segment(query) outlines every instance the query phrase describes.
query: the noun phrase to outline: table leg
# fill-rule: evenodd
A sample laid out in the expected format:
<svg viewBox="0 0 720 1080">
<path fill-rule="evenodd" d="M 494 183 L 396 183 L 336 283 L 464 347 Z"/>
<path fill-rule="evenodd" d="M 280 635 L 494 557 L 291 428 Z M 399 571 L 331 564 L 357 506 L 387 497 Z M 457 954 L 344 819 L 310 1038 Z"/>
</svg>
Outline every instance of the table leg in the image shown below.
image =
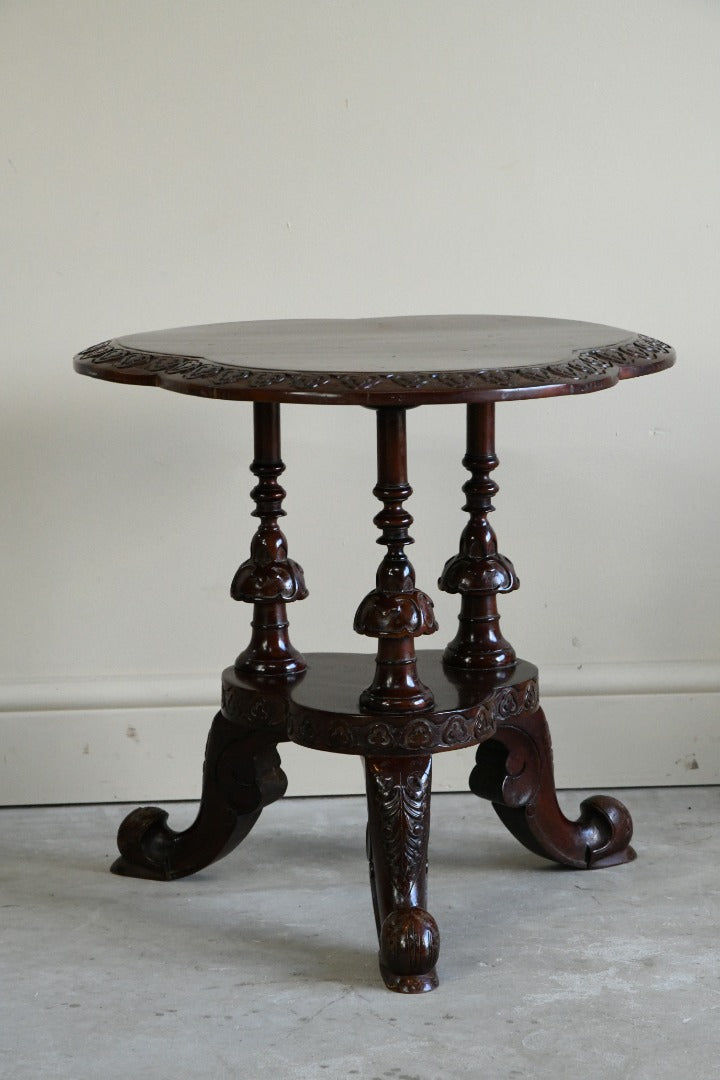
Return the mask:
<svg viewBox="0 0 720 1080">
<path fill-rule="evenodd" d="M 372 894 L 380 947 L 380 971 L 388 988 L 403 993 L 420 993 L 434 989 L 438 984 L 435 968 L 439 951 L 439 933 L 436 922 L 426 909 L 427 897 L 427 856 L 430 814 L 431 756 L 414 756 L 405 758 L 365 758 L 368 807 L 368 853 Z"/>
<path fill-rule="evenodd" d="M 600 794 L 584 801 L 577 822 L 568 820 L 557 803 L 549 730 L 541 708 L 526 718 L 511 716 L 500 722 L 493 738 L 479 746 L 470 782 L 471 790 L 493 802 L 496 812 L 513 835 L 532 851 L 564 865 L 580 868 L 599 868 L 629 861 L 636 856 L 630 845 L 632 822 L 626 807 L 616 800 Z M 447 561 L 438 585 L 445 591 L 462 595 L 458 634 L 445 650 L 444 664 L 451 669 L 486 671 L 507 669 L 515 663 L 515 651 L 500 631 L 497 595 L 514 590 L 520 585 L 511 562 L 498 552 L 496 536 L 488 520 L 498 488 L 490 473 L 498 466 L 494 440 L 495 420 L 493 403 L 467 405 L 467 452 L 462 462 L 472 475 L 463 488 L 470 519 L 462 535 L 459 554 Z"/>
<path fill-rule="evenodd" d="M 119 857 L 111 869 L 119 875 L 170 880 L 194 873 L 233 850 L 249 832 L 265 806 L 283 795 L 288 785 L 275 747 L 288 738 L 284 703 L 240 694 L 231 699 L 225 686 L 223 711 L 215 717 L 207 742 L 202 797 L 196 821 L 186 831 L 176 832 L 167 826 L 168 813 L 157 807 L 140 807 L 123 821 L 118 834 Z M 252 539 L 250 556 L 235 573 L 231 588 L 232 598 L 254 604 L 250 645 L 236 658 L 235 670 L 253 676 L 298 679 L 306 669 L 305 659 L 290 643 L 286 604 L 307 597 L 302 568 L 287 557 L 287 541 L 279 526 L 285 492 L 277 480 L 284 470 L 281 454 L 279 404 L 254 403 L 254 455 L 251 470 L 259 481 L 251 493 L 260 524 Z"/>
<path fill-rule="evenodd" d="M 407 474 L 406 427 L 406 408 L 389 406 L 377 408 L 377 482 L 373 493 L 384 505 L 373 521 L 382 533 L 377 542 L 386 546 L 387 551 L 377 571 L 375 589 L 366 596 L 357 609 L 353 625 L 356 632 L 378 639 L 375 678 L 360 696 L 361 709 L 370 713 L 389 713 L 409 715 L 431 709 L 434 703 L 433 693 L 418 677 L 414 638 L 437 630 L 432 600 L 416 587 L 414 569 L 403 549 L 413 542 L 408 530 L 414 520 L 403 505 L 412 493 Z"/>
<path fill-rule="evenodd" d="M 289 558 L 287 540 L 279 526 L 278 519 L 285 515 L 282 505 L 286 493 L 277 480 L 285 468 L 281 455 L 280 406 L 273 403 L 254 403 L 254 458 L 250 469 L 260 481 L 251 493 L 256 505 L 253 515 L 261 522 L 252 540 L 250 556 L 236 572 L 231 587 L 232 599 L 253 604 L 252 635 L 249 645 L 237 658 L 235 666 L 238 671 L 265 676 L 294 676 L 306 669 L 305 659 L 290 643 L 286 604 L 303 599 L 308 595 L 301 566 Z"/>
<path fill-rule="evenodd" d="M 492 499 L 499 489 L 490 474 L 499 464 L 494 445 L 495 417 L 493 402 L 467 405 L 467 448 L 463 463 L 472 475 L 462 488 L 467 501 L 463 508 L 471 516 L 461 536 L 459 553 L 446 562 L 438 583 L 440 589 L 451 594 L 459 593 L 461 597 L 458 633 L 445 649 L 444 662 L 451 667 L 472 670 L 492 670 L 512 666 L 516 658 L 515 651 L 500 631 L 497 595 L 518 589 L 519 581 L 510 560 L 498 552 L 497 539 L 487 516 L 494 510 Z"/>
<path fill-rule="evenodd" d="M 161 880 L 171 880 L 192 874 L 228 854 L 246 837 L 259 817 L 262 809 L 285 793 L 287 782 L 276 747 L 282 733 L 270 725 L 264 730 L 248 730 L 248 726 L 218 713 L 213 721 L 207 741 L 201 802 L 196 820 L 186 831 L 176 832 L 167 826 L 168 812 L 156 807 L 142 807 L 135 810 L 123 821 L 118 834 L 118 846 L 121 854 L 112 867 L 113 872 L 120 875 Z"/>
<path fill-rule="evenodd" d="M 532 852 L 563 865 L 579 869 L 596 869 L 629 862 L 636 857 L 630 844 L 633 828 L 630 814 L 621 802 L 606 795 L 595 795 L 582 801 L 580 817 L 574 822 L 566 818 L 557 801 L 553 771 L 552 749 L 548 726 L 542 708 L 538 710 L 527 718 L 510 718 L 499 725 L 492 738 L 478 746 L 475 766 L 470 777 L 470 788 L 476 795 L 491 800 L 499 817 L 514 836 Z"/>
</svg>

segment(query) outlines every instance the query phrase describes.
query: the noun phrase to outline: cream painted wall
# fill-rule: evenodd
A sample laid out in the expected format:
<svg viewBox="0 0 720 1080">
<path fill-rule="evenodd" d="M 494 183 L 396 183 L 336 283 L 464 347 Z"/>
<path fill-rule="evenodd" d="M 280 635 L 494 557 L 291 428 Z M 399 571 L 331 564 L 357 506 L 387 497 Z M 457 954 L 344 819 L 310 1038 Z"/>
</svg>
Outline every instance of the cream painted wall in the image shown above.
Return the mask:
<svg viewBox="0 0 720 1080">
<path fill-rule="evenodd" d="M 1 801 L 18 802 L 189 796 L 197 792 L 201 749 L 221 670 L 245 643 L 247 613 L 228 599 L 228 585 L 249 541 L 250 407 L 98 383 L 72 374 L 72 353 L 110 335 L 197 322 L 247 318 L 491 311 L 587 319 L 629 327 L 673 342 L 680 358 L 675 371 L 583 398 L 500 406 L 497 531 L 522 580 L 521 591 L 503 602 L 504 629 L 521 653 L 541 664 L 551 712 L 557 697 L 556 749 L 561 783 L 679 783 L 720 781 L 720 529 L 717 426 L 720 257 L 720 5 L 699 0 L 509 1 L 197 0 L 6 0 L 0 7 L 2 150 L 2 573 L 0 677 Z M 305 649 L 362 648 L 351 629 L 352 612 L 375 573 L 372 418 L 362 410 L 288 407 L 283 420 L 290 551 L 305 567 L 312 598 L 292 608 L 294 640 Z M 409 427 L 417 582 L 436 596 L 443 641 L 454 633 L 455 603 L 434 586 L 461 528 L 462 413 L 456 406 L 411 413 Z M 331 758 L 321 780 L 305 754 L 291 752 L 293 791 L 346 790 L 348 763 Z M 465 756 L 448 754 L 438 765 L 446 787 L 463 783 Z M 333 558 L 319 538 L 331 533 Z"/>
</svg>

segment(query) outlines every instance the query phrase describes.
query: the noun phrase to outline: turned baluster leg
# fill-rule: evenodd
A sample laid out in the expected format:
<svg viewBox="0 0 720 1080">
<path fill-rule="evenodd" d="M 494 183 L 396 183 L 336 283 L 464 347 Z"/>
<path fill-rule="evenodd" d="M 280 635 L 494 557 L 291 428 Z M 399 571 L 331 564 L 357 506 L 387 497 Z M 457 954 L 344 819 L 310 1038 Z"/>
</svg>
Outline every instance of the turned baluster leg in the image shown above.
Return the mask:
<svg viewBox="0 0 720 1080">
<path fill-rule="evenodd" d="M 494 737 L 478 746 L 475 767 L 469 780 L 472 792 L 491 801 L 499 817 L 517 839 L 536 854 L 573 868 L 600 868 L 629 861 L 636 856 L 630 845 L 633 821 L 623 804 L 608 796 L 596 795 L 583 801 L 580 816 L 575 822 L 565 817 L 557 801 L 550 734 L 543 711 L 539 707 L 532 712 L 506 716 L 498 722 Z M 486 671 L 501 670 L 515 664 L 515 652 L 500 631 L 496 595 L 517 589 L 519 582 L 511 562 L 498 553 L 496 536 L 487 519 L 498 487 L 490 475 L 498 464 L 494 443 L 494 404 L 470 404 L 467 409 L 467 453 L 462 462 L 472 475 L 463 487 L 470 519 L 462 535 L 459 554 L 446 563 L 438 585 L 445 591 L 462 595 L 458 634 L 445 650 L 444 663 L 451 668 Z"/>
<path fill-rule="evenodd" d="M 287 556 L 287 541 L 278 524 L 278 519 L 285 515 L 282 504 L 286 493 L 277 480 L 285 468 L 281 458 L 279 405 L 271 403 L 254 403 L 254 434 L 255 452 L 251 470 L 260 481 L 251 493 L 256 505 L 253 515 L 261 520 L 252 541 L 250 557 L 238 569 L 231 586 L 231 595 L 235 600 L 253 603 L 252 636 L 249 646 L 238 656 L 235 665 L 237 672 L 265 675 L 293 675 L 305 670 L 306 665 L 302 655 L 290 644 L 286 604 L 293 601 L 304 599 L 307 595 L 302 568 Z"/>
<path fill-rule="evenodd" d="M 195 822 L 187 829 L 178 833 L 167 826 L 167 812 L 157 807 L 139 807 L 123 821 L 117 837 L 121 855 L 111 869 L 120 875 L 169 880 L 191 874 L 229 853 L 250 831 L 264 806 L 284 795 L 287 784 L 276 748 L 279 742 L 288 740 L 286 706 L 281 698 L 260 699 L 251 689 L 224 695 L 223 708 L 212 724 L 207 742 L 201 801 Z M 286 603 L 306 597 L 302 568 L 287 557 L 287 542 L 278 524 L 285 492 L 277 481 L 284 469 L 280 454 L 280 416 L 277 404 L 255 403 L 254 408 L 254 459 L 250 469 L 260 479 L 252 494 L 260 524 L 252 540 L 250 557 L 237 571 L 231 587 L 232 598 L 253 603 L 251 642 L 236 660 L 236 671 L 244 675 L 299 677 L 307 665 L 289 640 Z"/>
<path fill-rule="evenodd" d="M 462 463 L 472 476 L 462 487 L 467 499 L 463 508 L 471 516 L 461 536 L 459 554 L 447 561 L 438 583 L 444 592 L 461 594 L 458 633 L 444 651 L 445 665 L 466 669 L 489 670 L 507 667 L 515 663 L 515 652 L 500 630 L 496 595 L 513 591 L 520 584 L 511 561 L 498 552 L 496 537 L 487 517 L 493 511 L 492 498 L 500 490 L 490 474 L 499 464 L 494 445 L 494 403 L 468 404 L 467 411 L 467 451 Z"/>
<path fill-rule="evenodd" d="M 439 951 L 439 933 L 435 919 L 427 912 L 427 855 L 430 813 L 431 775 L 431 756 L 365 759 L 368 806 L 368 849 L 371 883 L 380 947 L 380 970 L 388 988 L 402 993 L 421 993 L 435 988 L 438 983 L 435 967 Z"/>
<path fill-rule="evenodd" d="M 432 708 L 434 701 L 431 690 L 422 683 L 417 672 L 414 638 L 437 630 L 432 601 L 428 596 L 416 588 L 414 570 L 403 549 L 413 541 L 408 532 L 413 520 L 402 504 L 413 494 L 407 476 L 406 429 L 406 410 L 401 407 L 386 406 L 377 409 L 377 448 L 378 480 L 373 493 L 384 505 L 373 521 L 382 533 L 377 542 L 386 546 L 387 551 L 377 572 L 376 587 L 360 604 L 353 623 L 356 632 L 378 639 L 375 679 L 360 697 L 361 708 L 367 712 L 411 714 Z"/>
</svg>

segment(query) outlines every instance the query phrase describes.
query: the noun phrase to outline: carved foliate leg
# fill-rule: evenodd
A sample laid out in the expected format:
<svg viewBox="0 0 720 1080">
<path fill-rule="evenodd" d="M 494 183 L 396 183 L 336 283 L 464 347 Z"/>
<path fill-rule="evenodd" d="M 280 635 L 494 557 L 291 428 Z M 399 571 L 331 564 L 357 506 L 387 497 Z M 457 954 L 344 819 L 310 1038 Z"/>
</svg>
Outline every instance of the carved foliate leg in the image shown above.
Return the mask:
<svg viewBox="0 0 720 1080">
<path fill-rule="evenodd" d="M 302 568 L 287 556 L 287 541 L 278 524 L 278 519 L 286 514 L 281 505 L 286 493 L 277 480 L 285 468 L 281 459 L 279 404 L 254 403 L 254 459 L 250 469 L 260 480 L 251 493 L 256 505 L 253 515 L 261 520 L 252 541 L 250 558 L 243 563 L 236 573 L 231 586 L 231 596 L 237 600 L 253 603 L 252 636 L 249 646 L 238 656 L 235 666 L 239 672 L 264 675 L 293 675 L 305 670 L 306 665 L 302 655 L 291 645 L 285 604 L 307 597 Z"/>
<path fill-rule="evenodd" d="M 575 822 L 566 818 L 558 805 L 555 788 L 550 734 L 542 709 L 527 717 L 514 717 L 499 725 L 493 737 L 479 746 L 476 757 L 477 763 L 470 776 L 470 789 L 479 796 L 491 800 L 499 817 L 514 836 L 531 851 L 563 865 L 581 869 L 602 868 L 631 861 L 636 855 L 630 844 L 633 821 L 624 805 L 613 798 L 597 794 L 583 801 L 579 818 Z"/>
<path fill-rule="evenodd" d="M 494 403 L 467 405 L 467 451 L 462 463 L 472 474 L 463 487 L 467 500 L 463 509 L 471 515 L 461 537 L 459 553 L 446 563 L 438 583 L 443 591 L 462 595 L 458 633 L 445 650 L 444 661 L 448 666 L 468 669 L 496 669 L 511 666 L 516 660 L 515 651 L 500 631 L 497 594 L 512 591 L 518 587 L 519 581 L 510 560 L 498 552 L 496 536 L 488 520 L 489 513 L 493 511 L 492 499 L 499 489 L 490 474 L 499 464 L 494 445 Z"/>
<path fill-rule="evenodd" d="M 371 886 L 380 946 L 380 969 L 387 987 L 402 993 L 419 993 L 434 989 L 438 985 L 435 967 L 439 951 L 439 933 L 435 919 L 427 912 L 427 856 L 430 808 L 431 757 L 365 759 L 368 806 L 368 850 Z"/>
<path fill-rule="evenodd" d="M 113 872 L 119 875 L 170 881 L 194 873 L 231 852 L 249 833 L 264 807 L 284 795 L 287 785 L 276 748 L 277 742 L 287 736 L 275 726 L 271 731 L 249 731 L 247 725 L 239 725 L 218 712 L 213 722 L 207 741 L 201 802 L 196 820 L 186 831 L 176 832 L 167 826 L 168 813 L 157 807 L 142 807 L 134 811 L 123 821 L 118 834 L 118 846 L 121 854 L 112 867 Z"/>
<path fill-rule="evenodd" d="M 413 520 L 402 504 L 413 494 L 407 476 L 406 441 L 406 411 L 403 407 L 387 407 L 377 408 L 377 445 L 378 479 L 374 494 L 384 505 L 373 521 L 383 533 L 377 542 L 386 546 L 387 551 L 377 572 L 376 587 L 361 603 L 355 616 L 354 625 L 355 632 L 379 639 L 374 682 L 360 696 L 361 709 L 369 712 L 390 713 L 416 713 L 432 708 L 434 701 L 432 693 L 418 678 L 414 638 L 437 630 L 431 598 L 416 588 L 414 570 L 404 551 L 413 541 L 408 532 Z"/>
</svg>

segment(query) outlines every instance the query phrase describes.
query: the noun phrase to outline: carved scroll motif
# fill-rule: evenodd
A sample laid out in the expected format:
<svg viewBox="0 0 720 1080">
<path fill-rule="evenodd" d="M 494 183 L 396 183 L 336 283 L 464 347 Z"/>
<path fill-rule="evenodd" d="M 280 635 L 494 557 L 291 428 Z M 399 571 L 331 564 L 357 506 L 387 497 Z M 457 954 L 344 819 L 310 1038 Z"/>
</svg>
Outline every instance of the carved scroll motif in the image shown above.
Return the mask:
<svg viewBox="0 0 720 1080">
<path fill-rule="evenodd" d="M 550 735 L 542 708 L 537 708 L 533 713 L 521 717 L 509 714 L 506 722 L 499 724 L 493 737 L 478 747 L 475 766 L 470 777 L 470 788 L 477 795 L 492 801 L 497 814 L 512 834 L 531 851 L 552 861 L 579 869 L 601 868 L 632 861 L 636 854 L 630 846 L 632 835 L 632 820 L 625 806 L 616 799 L 603 795 L 594 795 L 582 801 L 580 816 L 574 822 L 564 815 L 558 803 L 553 772 L 553 759 Z"/>
</svg>

